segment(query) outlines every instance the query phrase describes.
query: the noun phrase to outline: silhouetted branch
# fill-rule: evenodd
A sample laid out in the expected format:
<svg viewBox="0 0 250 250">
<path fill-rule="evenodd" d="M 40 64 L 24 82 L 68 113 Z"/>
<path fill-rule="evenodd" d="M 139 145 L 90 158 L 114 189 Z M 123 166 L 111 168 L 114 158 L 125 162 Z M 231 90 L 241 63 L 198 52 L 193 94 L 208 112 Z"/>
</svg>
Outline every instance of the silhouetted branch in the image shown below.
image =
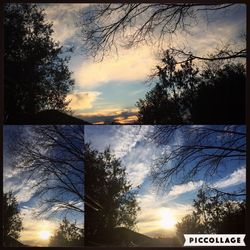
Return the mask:
<svg viewBox="0 0 250 250">
<path fill-rule="evenodd" d="M 186 59 L 176 62 L 176 64 L 181 64 L 191 60 L 212 61 L 224 60 L 228 60 L 240 58 L 245 58 L 246 60 L 247 54 L 247 53 L 246 49 L 242 49 L 238 51 L 235 51 L 227 49 L 222 49 L 217 52 L 218 53 L 205 57 L 207 56 L 201 56 L 193 55 L 192 52 L 187 52 L 183 50 L 175 48 L 170 48 L 169 50 L 172 55 L 186 58 Z"/>
<path fill-rule="evenodd" d="M 83 126 L 39 126 L 29 127 L 29 132 L 20 136 L 16 136 L 15 145 L 12 145 L 13 152 L 16 157 L 16 165 L 21 171 L 27 175 L 26 184 L 32 185 L 32 187 L 35 191 L 35 195 L 40 199 L 40 208 L 37 214 L 38 216 L 45 215 L 52 213 L 70 210 L 80 213 L 84 211 L 83 207 L 84 199 L 83 191 L 84 179 L 83 155 L 84 145 L 84 131 Z M 75 204 L 81 204 L 82 208 L 81 208 Z"/>
<path fill-rule="evenodd" d="M 101 52 L 101 61 L 105 55 L 110 53 L 113 49 L 117 52 L 119 46 L 129 48 L 133 46 L 136 46 L 141 43 L 152 43 L 157 44 L 162 47 L 167 36 L 171 37 L 178 30 L 182 30 L 186 31 L 190 26 L 196 22 L 200 13 L 212 12 L 217 11 L 227 10 L 235 4 L 213 4 L 185 3 L 178 4 L 172 3 L 153 3 L 149 4 L 137 3 L 121 3 L 117 4 L 99 4 L 93 5 L 79 13 L 79 18 L 80 20 L 78 24 L 81 28 L 81 35 L 85 51 L 88 55 L 97 56 L 98 52 Z"/>
<path fill-rule="evenodd" d="M 155 130 L 148 135 L 150 141 L 155 143 L 163 148 L 162 156 L 157 159 L 152 167 L 151 174 L 152 179 L 158 186 L 167 187 L 171 182 L 178 183 L 183 183 L 195 179 L 198 175 L 203 177 L 204 179 L 208 179 L 215 174 L 217 174 L 223 167 L 224 162 L 242 161 L 244 162 L 246 158 L 246 141 L 245 130 L 243 126 L 194 126 L 180 125 L 178 126 L 155 126 Z"/>
</svg>

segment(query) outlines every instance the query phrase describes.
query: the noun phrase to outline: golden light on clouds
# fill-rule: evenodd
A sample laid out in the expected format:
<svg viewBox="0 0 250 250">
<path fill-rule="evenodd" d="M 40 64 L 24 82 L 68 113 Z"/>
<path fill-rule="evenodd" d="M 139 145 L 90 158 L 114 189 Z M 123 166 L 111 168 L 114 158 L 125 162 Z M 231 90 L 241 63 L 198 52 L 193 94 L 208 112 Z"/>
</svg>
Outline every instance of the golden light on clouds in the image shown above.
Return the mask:
<svg viewBox="0 0 250 250">
<path fill-rule="evenodd" d="M 86 117 L 99 116 L 103 116 L 103 117 L 115 115 L 118 116 L 122 115 L 124 113 L 128 113 L 126 112 L 133 114 L 131 113 L 136 113 L 138 112 L 138 108 L 122 108 L 118 107 L 120 108 L 107 108 L 99 109 L 95 111 L 91 112 L 79 112 L 79 115 Z"/>
<path fill-rule="evenodd" d="M 97 120 L 91 123 L 98 124 L 105 124 L 105 121 L 102 120 L 108 118 L 117 123 L 122 124 L 130 124 L 134 123 L 138 121 L 137 112 L 138 114 L 138 109 L 136 108 L 104 108 L 102 109 L 98 109 L 92 112 L 83 112 L 76 112 L 79 118 L 86 119 L 91 119 L 91 118 L 96 116 Z"/>
<path fill-rule="evenodd" d="M 126 117 L 120 116 L 114 119 L 114 121 L 120 124 L 126 124 L 133 123 L 138 121 L 138 117 L 135 115 L 130 116 Z"/>
<path fill-rule="evenodd" d="M 66 98 L 66 101 L 70 101 L 69 107 L 73 110 L 89 109 L 93 107 L 93 104 L 97 98 L 101 93 L 100 92 L 92 91 L 88 92 L 79 92 L 68 94 Z"/>
<path fill-rule="evenodd" d="M 112 81 L 128 81 L 145 80 L 150 73 L 153 67 L 157 62 L 152 51 L 152 49 L 148 46 L 143 46 L 134 49 L 126 50 L 119 50 L 119 57 L 116 57 L 115 55 L 104 58 L 104 60 L 98 63 L 91 61 L 84 62 L 81 66 L 77 67 L 74 72 L 74 77 L 77 85 L 82 87 L 89 88 L 95 87 Z"/>
</svg>

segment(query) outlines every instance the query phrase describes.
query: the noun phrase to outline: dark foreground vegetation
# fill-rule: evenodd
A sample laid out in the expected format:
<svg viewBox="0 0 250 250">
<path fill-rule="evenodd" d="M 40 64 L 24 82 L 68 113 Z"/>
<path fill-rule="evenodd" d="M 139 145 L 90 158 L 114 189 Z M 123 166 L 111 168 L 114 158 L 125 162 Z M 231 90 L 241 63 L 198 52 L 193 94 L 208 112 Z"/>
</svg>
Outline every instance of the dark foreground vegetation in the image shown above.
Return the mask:
<svg viewBox="0 0 250 250">
<path fill-rule="evenodd" d="M 80 125 L 89 124 L 91 124 L 81 119 L 75 117 L 64 112 L 63 112 L 56 110 L 45 110 L 39 112 L 35 114 L 28 114 L 30 115 L 24 114 L 18 114 L 15 116 L 6 118 L 6 123 L 8 124 L 19 125 L 17 124 L 23 125 L 21 124 L 44 125 L 50 124 L 57 125 L 63 124 L 66 125 L 71 125 L 76 124 Z"/>
<path fill-rule="evenodd" d="M 176 237 L 168 238 L 153 238 L 126 228 L 122 227 L 118 227 L 113 229 L 106 234 L 106 239 L 103 239 L 103 241 L 97 243 L 95 242 L 89 242 L 89 246 L 112 246 L 131 247 L 170 247 L 181 246 L 177 238 Z"/>
<path fill-rule="evenodd" d="M 219 65 L 218 63 L 210 62 L 204 67 L 199 68 L 193 63 L 192 59 L 188 59 L 183 63 L 179 64 L 170 52 L 166 51 L 162 60 L 162 66 L 157 66 L 157 71 L 153 78 L 157 77 L 155 85 L 146 95 L 144 99 L 140 99 L 137 103 L 139 110 L 138 119 L 140 124 L 245 124 L 245 105 L 246 73 L 245 66 L 240 63 L 230 63 Z"/>
<path fill-rule="evenodd" d="M 32 124 L 35 118 L 34 115 L 43 110 L 52 109 L 62 111 L 68 111 L 68 106 L 69 102 L 65 100 L 67 95 L 72 89 L 74 84 L 68 65 L 69 57 L 66 55 L 67 51 L 51 38 L 53 33 L 52 24 L 46 21 L 44 11 L 32 4 L 22 4 L 14 3 L 14 4 L 4 4 L 4 99 L 4 107 L 5 123 L 18 123 L 19 119 L 26 124 Z"/>
</svg>

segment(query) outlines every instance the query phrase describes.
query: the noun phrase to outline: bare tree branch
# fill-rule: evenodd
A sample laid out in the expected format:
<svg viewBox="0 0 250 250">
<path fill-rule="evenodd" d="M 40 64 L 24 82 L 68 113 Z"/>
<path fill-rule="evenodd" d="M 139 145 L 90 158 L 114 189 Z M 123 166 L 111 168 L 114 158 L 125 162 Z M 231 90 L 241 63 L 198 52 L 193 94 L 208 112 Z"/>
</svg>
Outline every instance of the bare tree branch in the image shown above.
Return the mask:
<svg viewBox="0 0 250 250">
<path fill-rule="evenodd" d="M 14 135 L 16 139 L 14 145 L 12 145 L 12 150 L 16 158 L 16 167 L 20 169 L 22 173 L 26 174 L 27 177 L 26 184 L 33 183 L 31 187 L 35 190 L 35 194 L 40 201 L 40 207 L 37 216 L 47 215 L 48 216 L 57 212 L 66 213 L 73 211 L 83 213 L 84 193 L 83 195 L 84 175 L 83 151 L 84 149 L 84 130 L 83 126 L 40 126 L 26 127 L 27 131 L 22 135 Z"/>
<path fill-rule="evenodd" d="M 234 162 L 241 162 L 245 165 L 246 155 L 246 142 L 245 127 L 236 125 L 228 126 L 198 126 L 177 125 L 179 126 L 155 126 L 155 130 L 148 135 L 149 141 L 153 142 L 162 147 L 163 149 L 163 155 L 157 159 L 152 167 L 151 176 L 155 184 L 161 187 L 165 188 L 169 187 L 170 183 L 175 184 L 185 183 L 189 181 L 197 180 L 197 176 L 208 180 L 216 174 L 220 174 L 226 164 L 234 164 Z"/>
<path fill-rule="evenodd" d="M 81 36 L 86 54 L 96 57 L 100 51 L 101 60 L 114 49 L 117 53 L 119 46 L 128 48 L 143 43 L 154 43 L 161 47 L 168 36 L 169 38 L 179 30 L 183 31 L 187 31 L 190 26 L 195 25 L 200 17 L 206 13 L 211 13 L 225 10 L 226 11 L 231 9 L 234 4 L 213 4 L 185 3 L 178 4 L 172 3 L 152 3 L 148 4 L 140 3 L 119 3 L 115 4 L 97 4 L 85 9 L 79 13 L 79 20 L 78 24 L 81 28 Z M 237 54 L 220 56 L 221 57 L 242 56 Z M 197 60 L 201 56 L 196 56 Z"/>
</svg>

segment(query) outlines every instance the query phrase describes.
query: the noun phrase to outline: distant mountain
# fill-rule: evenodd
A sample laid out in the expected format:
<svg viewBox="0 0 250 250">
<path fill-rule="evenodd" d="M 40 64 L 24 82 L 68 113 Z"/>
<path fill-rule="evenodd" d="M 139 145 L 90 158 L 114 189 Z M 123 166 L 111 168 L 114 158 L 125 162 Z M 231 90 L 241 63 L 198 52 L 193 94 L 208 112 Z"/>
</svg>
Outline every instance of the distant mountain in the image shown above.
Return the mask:
<svg viewBox="0 0 250 250">
<path fill-rule="evenodd" d="M 22 124 L 31 124 L 29 125 L 36 124 L 44 124 L 53 125 L 59 124 L 57 125 L 77 124 L 82 125 L 87 124 L 91 124 L 83 120 L 72 116 L 63 112 L 56 110 L 45 110 L 33 115 L 18 115 L 14 117 L 7 117 L 5 124 L 17 124 L 15 125 Z"/>
</svg>

